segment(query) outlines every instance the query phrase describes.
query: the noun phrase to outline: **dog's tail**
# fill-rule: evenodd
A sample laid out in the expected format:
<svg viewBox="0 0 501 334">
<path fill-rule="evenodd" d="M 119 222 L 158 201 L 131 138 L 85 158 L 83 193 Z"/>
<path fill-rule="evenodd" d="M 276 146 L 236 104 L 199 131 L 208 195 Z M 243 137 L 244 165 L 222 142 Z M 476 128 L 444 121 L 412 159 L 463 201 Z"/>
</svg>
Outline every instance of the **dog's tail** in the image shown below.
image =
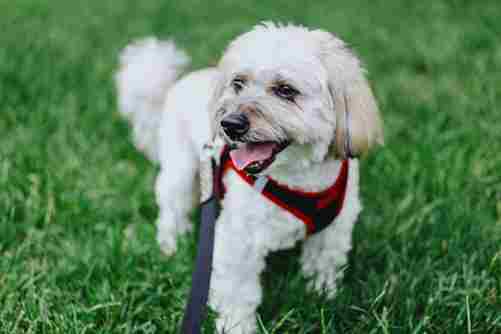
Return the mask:
<svg viewBox="0 0 501 334">
<path fill-rule="evenodd" d="M 172 41 L 161 41 L 153 37 L 149 37 L 131 43 L 121 52 L 119 69 L 115 76 L 115 80 L 117 88 L 119 112 L 131 123 L 133 130 L 133 138 L 135 146 L 147 155 L 152 161 L 158 161 L 158 130 L 165 100 L 166 93 L 189 63 L 189 58 L 185 52 L 178 49 Z"/>
</svg>

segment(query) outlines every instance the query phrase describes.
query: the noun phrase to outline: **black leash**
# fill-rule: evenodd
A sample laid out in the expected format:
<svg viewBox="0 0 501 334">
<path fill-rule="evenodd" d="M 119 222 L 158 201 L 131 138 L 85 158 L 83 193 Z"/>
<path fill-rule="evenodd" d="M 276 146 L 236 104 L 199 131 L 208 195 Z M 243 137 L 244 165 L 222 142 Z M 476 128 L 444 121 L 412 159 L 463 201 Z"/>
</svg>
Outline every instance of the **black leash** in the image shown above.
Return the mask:
<svg viewBox="0 0 501 334">
<path fill-rule="evenodd" d="M 213 157 L 210 161 L 210 166 L 212 173 L 212 191 L 209 198 L 204 200 L 201 204 L 201 222 L 195 268 L 192 275 L 192 285 L 188 302 L 186 306 L 181 328 L 180 334 L 200 334 L 202 322 L 205 316 L 211 277 L 213 255 L 215 228 L 215 223 L 218 217 L 220 209 L 219 202 L 221 195 L 221 168 L 216 163 Z"/>
</svg>

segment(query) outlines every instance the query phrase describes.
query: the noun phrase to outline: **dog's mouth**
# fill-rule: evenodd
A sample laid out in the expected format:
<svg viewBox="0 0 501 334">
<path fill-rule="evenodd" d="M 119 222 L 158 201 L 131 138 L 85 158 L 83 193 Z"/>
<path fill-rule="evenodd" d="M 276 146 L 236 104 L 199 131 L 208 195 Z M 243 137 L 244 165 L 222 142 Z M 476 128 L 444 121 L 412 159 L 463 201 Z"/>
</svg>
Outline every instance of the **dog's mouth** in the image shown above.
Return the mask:
<svg viewBox="0 0 501 334">
<path fill-rule="evenodd" d="M 248 142 L 239 144 L 229 152 L 230 156 L 235 167 L 239 170 L 243 170 L 250 174 L 256 174 L 263 171 L 272 164 L 278 154 L 284 150 L 289 144 L 289 142 L 281 142 L 265 141 L 263 142 Z"/>
</svg>

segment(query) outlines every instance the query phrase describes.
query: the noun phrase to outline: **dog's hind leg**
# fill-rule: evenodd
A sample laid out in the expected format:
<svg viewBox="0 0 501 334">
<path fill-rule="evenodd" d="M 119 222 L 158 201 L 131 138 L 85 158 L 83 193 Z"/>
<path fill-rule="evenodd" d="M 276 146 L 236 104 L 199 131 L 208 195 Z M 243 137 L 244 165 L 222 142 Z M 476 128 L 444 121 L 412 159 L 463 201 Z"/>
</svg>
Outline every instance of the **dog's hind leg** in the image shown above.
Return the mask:
<svg viewBox="0 0 501 334">
<path fill-rule="evenodd" d="M 176 249 L 176 239 L 193 228 L 188 217 L 200 200 L 200 188 L 198 175 L 200 163 L 200 156 L 203 145 L 211 138 L 209 116 L 207 109 L 212 92 L 212 82 L 217 73 L 214 69 L 207 69 L 191 73 L 180 80 L 169 90 L 158 134 L 159 138 L 159 160 L 161 169 L 156 184 L 157 202 L 160 210 L 157 225 L 158 229 L 157 238 L 161 248 L 166 254 L 172 254 Z"/>
<path fill-rule="evenodd" d="M 304 275 L 310 279 L 309 288 L 321 293 L 327 293 L 328 297 L 333 297 L 336 292 L 336 284 L 337 280 L 342 278 L 344 268 L 347 263 L 347 256 L 352 244 L 352 230 L 361 209 L 359 200 L 358 179 L 358 160 L 352 160 L 350 164 L 349 176 L 347 193 L 341 213 L 331 225 L 317 234 L 310 236 L 304 243 L 300 261 Z"/>
<path fill-rule="evenodd" d="M 157 240 L 163 252 L 168 255 L 172 255 L 176 250 L 176 242 L 178 237 L 193 229 L 190 220 L 190 214 L 198 202 L 199 192 L 198 176 L 199 159 L 197 154 L 191 147 L 188 137 L 182 133 L 182 128 L 172 120 L 166 120 L 161 136 L 165 136 L 161 141 L 161 157 L 160 161 L 161 165 L 161 169 L 156 181 L 155 189 L 157 203 L 159 207 L 159 216 L 157 222 Z"/>
</svg>

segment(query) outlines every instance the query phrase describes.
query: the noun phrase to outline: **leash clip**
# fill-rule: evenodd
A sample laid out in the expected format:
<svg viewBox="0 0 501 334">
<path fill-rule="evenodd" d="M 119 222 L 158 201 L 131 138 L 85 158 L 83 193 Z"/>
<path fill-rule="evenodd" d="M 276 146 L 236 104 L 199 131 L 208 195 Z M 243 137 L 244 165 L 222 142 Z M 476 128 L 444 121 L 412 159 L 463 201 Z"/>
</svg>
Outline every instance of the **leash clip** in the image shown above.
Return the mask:
<svg viewBox="0 0 501 334">
<path fill-rule="evenodd" d="M 224 144 L 217 139 L 214 140 L 214 141 L 204 144 L 201 154 L 200 159 L 200 175 L 201 195 L 200 202 L 203 203 L 209 200 L 213 196 L 214 192 L 214 171 L 216 167 L 220 165 L 220 161 L 221 153 L 224 148 Z"/>
</svg>

